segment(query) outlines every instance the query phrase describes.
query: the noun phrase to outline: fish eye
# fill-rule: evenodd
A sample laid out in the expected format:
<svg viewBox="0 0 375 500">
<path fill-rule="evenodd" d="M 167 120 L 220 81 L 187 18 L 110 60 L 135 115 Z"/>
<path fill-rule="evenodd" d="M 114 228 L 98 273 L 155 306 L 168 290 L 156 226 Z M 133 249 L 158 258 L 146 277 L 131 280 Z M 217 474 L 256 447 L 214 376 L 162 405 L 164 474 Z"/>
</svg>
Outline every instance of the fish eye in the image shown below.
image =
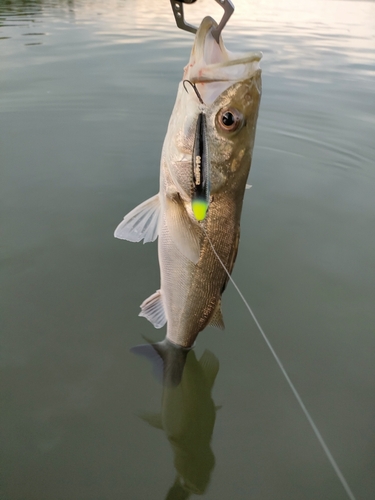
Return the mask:
<svg viewBox="0 0 375 500">
<path fill-rule="evenodd" d="M 218 114 L 217 119 L 218 123 L 223 130 L 228 131 L 234 131 L 238 129 L 243 123 L 243 115 L 237 110 L 233 108 L 230 108 L 221 110 Z"/>
</svg>

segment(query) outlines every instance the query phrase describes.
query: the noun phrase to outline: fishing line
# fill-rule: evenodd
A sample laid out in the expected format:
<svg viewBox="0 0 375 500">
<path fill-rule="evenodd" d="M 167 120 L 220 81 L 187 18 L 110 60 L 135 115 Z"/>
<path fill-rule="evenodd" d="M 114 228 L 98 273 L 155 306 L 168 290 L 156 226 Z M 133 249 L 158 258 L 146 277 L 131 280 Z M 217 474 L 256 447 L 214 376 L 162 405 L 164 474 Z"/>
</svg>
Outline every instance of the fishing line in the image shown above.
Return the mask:
<svg viewBox="0 0 375 500">
<path fill-rule="evenodd" d="M 350 500 L 356 500 L 356 499 L 339 467 L 336 462 L 331 453 L 322 436 L 309 412 L 305 406 L 300 395 L 288 375 L 281 361 L 272 346 L 251 308 L 236 284 L 217 253 L 205 229 L 201 226 L 208 240 L 215 255 L 244 303 L 251 315 L 262 336 L 270 350 L 279 367 L 302 410 L 306 417 L 316 436 L 324 451 L 336 474 L 347 494 Z"/>
</svg>

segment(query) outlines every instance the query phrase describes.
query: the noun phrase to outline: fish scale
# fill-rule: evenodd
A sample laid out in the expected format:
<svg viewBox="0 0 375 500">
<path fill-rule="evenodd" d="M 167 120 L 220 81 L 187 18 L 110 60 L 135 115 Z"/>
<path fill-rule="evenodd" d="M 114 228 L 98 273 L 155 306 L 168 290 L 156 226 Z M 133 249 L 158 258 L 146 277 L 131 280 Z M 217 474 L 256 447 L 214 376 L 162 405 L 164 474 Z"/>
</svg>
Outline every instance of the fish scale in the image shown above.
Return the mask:
<svg viewBox="0 0 375 500">
<path fill-rule="evenodd" d="M 193 344 L 198 333 L 206 327 L 212 315 L 220 301 L 222 289 L 227 281 L 226 273 L 213 253 L 207 240 L 203 240 L 200 259 L 196 265 L 177 253 L 178 251 L 170 238 L 170 246 L 163 244 L 164 232 L 160 235 L 161 243 L 165 249 L 166 255 L 173 256 L 175 263 L 179 258 L 179 265 L 175 266 L 174 273 L 180 274 L 179 282 L 169 283 L 168 298 L 170 292 L 174 303 L 179 302 L 183 306 L 167 315 L 168 319 L 167 330 L 167 338 L 174 343 L 187 347 Z M 210 235 L 217 251 L 231 272 L 234 262 L 233 253 L 237 254 L 237 248 L 235 244 L 238 238 L 239 227 L 238 218 L 234 217 L 235 212 L 230 209 L 230 204 L 226 203 L 227 210 L 224 214 L 221 207 L 223 201 L 219 195 L 219 200 L 210 204 L 210 212 L 204 224 L 206 232 Z M 168 276 L 170 269 L 162 269 L 162 274 Z M 182 289 L 184 300 L 180 299 L 181 293 Z M 162 281 L 162 293 L 164 289 Z"/>
</svg>

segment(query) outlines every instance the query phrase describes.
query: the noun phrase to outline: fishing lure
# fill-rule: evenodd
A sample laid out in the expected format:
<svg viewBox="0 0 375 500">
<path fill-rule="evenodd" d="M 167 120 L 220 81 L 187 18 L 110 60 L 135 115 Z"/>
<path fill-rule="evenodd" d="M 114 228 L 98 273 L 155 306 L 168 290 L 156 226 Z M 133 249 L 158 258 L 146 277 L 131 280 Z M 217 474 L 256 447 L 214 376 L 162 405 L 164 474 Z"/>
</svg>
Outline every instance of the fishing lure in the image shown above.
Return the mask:
<svg viewBox="0 0 375 500">
<path fill-rule="evenodd" d="M 193 213 L 197 221 L 203 221 L 206 216 L 209 204 L 210 192 L 210 166 L 209 149 L 207 141 L 207 124 L 205 112 L 203 107 L 204 103 L 196 86 L 189 80 L 183 80 L 184 89 L 187 91 L 185 84 L 188 83 L 192 86 L 203 108 L 198 115 L 197 120 L 194 142 L 192 161 L 193 186 L 192 195 L 192 200 L 191 204 Z"/>
</svg>

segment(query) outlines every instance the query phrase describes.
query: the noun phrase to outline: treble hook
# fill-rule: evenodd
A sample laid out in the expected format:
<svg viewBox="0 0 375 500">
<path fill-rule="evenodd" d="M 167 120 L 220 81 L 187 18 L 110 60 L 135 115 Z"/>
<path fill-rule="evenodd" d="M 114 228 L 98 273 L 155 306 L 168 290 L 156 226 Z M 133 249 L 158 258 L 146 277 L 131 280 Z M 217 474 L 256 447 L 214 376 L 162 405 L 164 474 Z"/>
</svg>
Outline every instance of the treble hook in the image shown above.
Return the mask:
<svg viewBox="0 0 375 500">
<path fill-rule="evenodd" d="M 183 4 L 190 4 L 195 3 L 196 0 L 171 0 L 171 4 L 172 8 L 175 18 L 177 26 L 181 29 L 195 34 L 197 32 L 197 28 L 190 24 L 185 21 L 184 16 L 183 8 Z M 219 43 L 220 34 L 224 28 L 232 14 L 234 10 L 234 6 L 230 0 L 215 0 L 224 10 L 223 16 L 220 22 L 216 28 L 212 29 L 212 34 L 217 43 Z"/>
<path fill-rule="evenodd" d="M 188 91 L 185 85 L 185 83 L 189 83 L 192 87 L 196 94 L 198 98 L 198 99 L 203 106 L 204 104 L 203 100 L 195 84 L 189 80 L 185 79 L 187 80 L 183 80 L 183 86 L 186 92 L 188 93 Z"/>
</svg>

